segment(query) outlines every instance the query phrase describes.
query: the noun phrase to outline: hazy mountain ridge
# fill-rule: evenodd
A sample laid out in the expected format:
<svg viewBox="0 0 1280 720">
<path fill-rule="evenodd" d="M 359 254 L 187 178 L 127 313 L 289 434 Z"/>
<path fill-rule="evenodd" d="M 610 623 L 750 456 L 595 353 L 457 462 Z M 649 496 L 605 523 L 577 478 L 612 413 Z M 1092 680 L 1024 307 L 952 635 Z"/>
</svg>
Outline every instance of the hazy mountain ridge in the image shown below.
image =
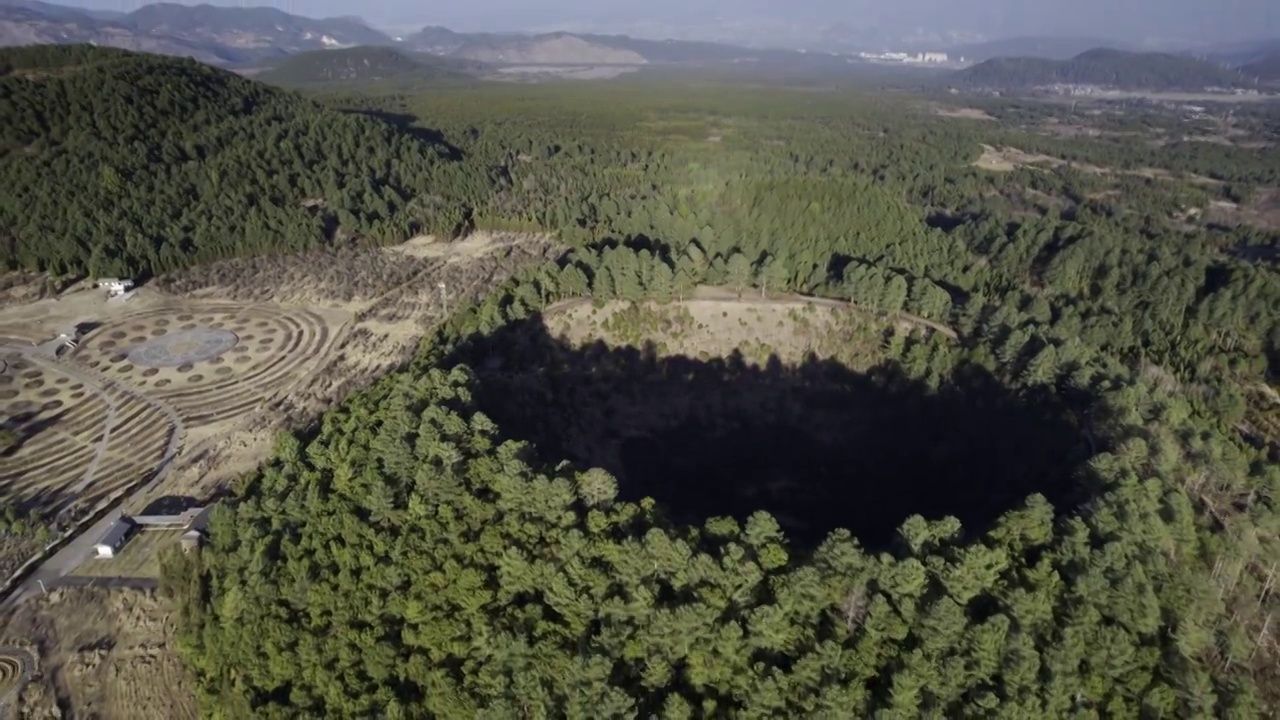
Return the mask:
<svg viewBox="0 0 1280 720">
<path fill-rule="evenodd" d="M 363 81 L 460 79 L 481 74 L 487 69 L 483 63 L 423 54 L 409 54 L 395 48 L 365 46 L 350 49 L 305 52 L 288 57 L 254 78 L 267 83 L 292 86 Z"/>
<path fill-rule="evenodd" d="M 1241 67 L 1240 71 L 1247 77 L 1253 77 L 1263 82 L 1280 82 L 1280 49 L 1270 52 L 1258 59 Z"/>
<path fill-rule="evenodd" d="M 1045 37 L 1027 36 L 951 46 L 946 50 L 950 55 L 978 62 L 999 58 L 1036 58 L 1066 61 L 1092 50 L 1103 48 L 1128 51 L 1137 51 L 1131 45 L 1108 39 L 1085 37 Z"/>
<path fill-rule="evenodd" d="M 231 67 L 260 67 L 300 53 L 367 46 L 384 47 L 493 64 L 522 65 L 602 65 L 771 63 L 791 68 L 832 70 L 846 65 L 847 59 L 833 50 L 821 52 L 751 47 L 698 40 L 655 40 L 590 32 L 504 33 L 464 33 L 433 25 L 399 37 L 389 36 L 353 16 L 313 20 L 265 7 L 244 8 L 166 3 L 149 5 L 129 14 L 98 13 L 34 0 L 0 0 L 0 46 L 85 43 L 160 54 L 188 56 L 204 62 Z M 983 43 L 923 45 L 902 48 L 907 50 L 944 49 L 954 57 L 981 60 L 1001 58 L 1002 65 L 981 69 L 961 82 L 986 79 L 991 82 L 1045 84 L 1080 75 L 1075 69 L 1028 64 L 1027 57 L 1076 63 L 1085 49 L 1121 44 L 1088 37 L 1021 37 Z M 1260 61 L 1272 50 L 1280 49 L 1280 41 L 1260 41 L 1186 51 L 1235 68 Z M 851 50 L 871 26 L 854 28 L 836 24 L 823 29 L 821 46 Z M 1265 64 L 1244 73 L 1269 74 Z M 782 45 L 795 39 L 781 33 L 776 41 Z M 1113 68 L 1124 79 L 1133 73 Z M 1086 77 L 1099 68 L 1082 71 Z M 726 19 L 726 29 L 736 23 Z"/>
<path fill-rule="evenodd" d="M 0 46 L 85 43 L 159 54 L 189 56 L 204 62 L 229 66 L 247 65 L 304 51 L 367 45 L 394 45 L 394 40 L 350 18 L 315 20 L 292 15 L 270 8 L 232 8 L 201 5 L 154 4 L 120 17 L 94 17 L 86 12 L 45 3 L 24 1 L 0 3 Z"/>
<path fill-rule="evenodd" d="M 1100 48 L 1088 51 L 1065 61 L 1031 57 L 999 58 L 988 60 L 958 73 L 956 81 L 960 85 L 996 89 L 1022 89 L 1062 84 L 1099 86 L 1118 89 L 1199 91 L 1208 88 L 1249 87 L 1254 84 L 1239 72 L 1208 61 L 1186 56 L 1163 53 L 1139 53 Z"/>
<path fill-rule="evenodd" d="M 531 57 L 560 57 L 560 60 L 540 60 L 547 63 L 630 64 L 700 62 L 728 62 L 747 59 L 759 60 L 774 57 L 800 57 L 802 53 L 786 50 L 760 50 L 709 42 L 674 40 L 663 41 L 639 39 L 623 35 L 607 35 L 588 33 L 554 32 L 531 35 L 495 33 L 459 33 L 443 27 L 429 26 L 418 33 L 403 38 L 403 45 L 412 50 L 440 55 L 461 57 L 488 62 L 534 62 Z"/>
<path fill-rule="evenodd" d="M 0 46 L 10 45 L 86 43 L 163 54 L 190 56 L 205 62 L 231 66 L 252 66 L 308 51 L 369 46 L 393 47 L 408 51 L 498 64 L 552 64 L 639 65 L 651 63 L 720 62 L 802 59 L 804 54 L 793 50 L 757 50 L 710 42 L 641 40 L 625 36 L 559 32 L 538 34 L 462 33 L 431 25 L 415 33 L 395 39 L 352 17 L 316 20 L 288 14 L 271 8 L 236 8 L 205 5 L 189 6 L 166 3 L 151 5 L 118 18 L 92 18 L 87 12 L 30 0 L 0 0 Z"/>
</svg>

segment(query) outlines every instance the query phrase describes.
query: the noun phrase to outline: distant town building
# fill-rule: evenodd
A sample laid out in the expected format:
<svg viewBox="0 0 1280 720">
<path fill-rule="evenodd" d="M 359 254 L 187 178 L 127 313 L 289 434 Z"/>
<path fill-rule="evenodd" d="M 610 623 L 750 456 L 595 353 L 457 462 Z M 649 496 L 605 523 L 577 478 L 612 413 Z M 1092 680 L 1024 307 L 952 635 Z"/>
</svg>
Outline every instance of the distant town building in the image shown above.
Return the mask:
<svg viewBox="0 0 1280 720">
<path fill-rule="evenodd" d="M 136 527 L 131 521 L 122 517 L 114 521 L 95 546 L 95 555 L 101 559 L 107 559 L 115 557 L 126 544 Z"/>
<path fill-rule="evenodd" d="M 915 53 L 895 52 L 872 53 L 863 52 L 858 54 L 862 59 L 877 62 L 889 62 L 919 64 L 940 64 L 949 62 L 949 54 L 942 52 L 919 52 Z"/>
</svg>

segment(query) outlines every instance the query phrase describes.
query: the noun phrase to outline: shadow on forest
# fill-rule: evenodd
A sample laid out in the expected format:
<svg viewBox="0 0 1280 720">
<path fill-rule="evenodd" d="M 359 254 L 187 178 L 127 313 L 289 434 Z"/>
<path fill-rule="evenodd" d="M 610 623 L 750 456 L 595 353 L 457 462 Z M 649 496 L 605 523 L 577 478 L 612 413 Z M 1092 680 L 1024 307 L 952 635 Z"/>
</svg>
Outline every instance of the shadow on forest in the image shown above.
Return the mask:
<svg viewBox="0 0 1280 720">
<path fill-rule="evenodd" d="M 458 147 L 448 141 L 442 131 L 415 126 L 419 119 L 411 115 L 366 109 L 343 109 L 342 112 L 359 115 L 380 121 L 393 127 L 398 131 L 407 134 L 416 139 L 435 148 L 442 158 L 455 162 L 465 159 L 465 153 Z"/>
<path fill-rule="evenodd" d="M 970 530 L 980 530 L 1033 493 L 1042 493 L 1059 508 L 1082 500 L 1085 492 L 1075 473 L 1088 451 L 1071 415 L 1054 396 L 1016 395 L 979 367 L 964 370 L 936 391 L 911 377 L 894 361 L 859 374 L 834 361 L 814 359 L 786 368 L 775 357 L 764 367 L 748 366 L 740 355 L 707 361 L 681 357 L 658 357 L 652 348 L 609 348 L 600 343 L 576 350 L 549 336 L 537 317 L 465 342 L 449 362 L 469 365 L 480 381 L 475 396 L 481 410 L 497 422 L 506 437 L 531 441 L 541 461 L 552 465 L 566 458 L 580 467 L 602 467 L 618 477 L 622 499 L 655 498 L 674 521 L 693 523 L 724 514 L 744 519 L 757 509 L 772 512 L 793 541 L 810 548 L 837 528 L 848 528 L 869 548 L 884 548 L 904 520 L 915 513 L 933 520 L 955 515 Z"/>
</svg>

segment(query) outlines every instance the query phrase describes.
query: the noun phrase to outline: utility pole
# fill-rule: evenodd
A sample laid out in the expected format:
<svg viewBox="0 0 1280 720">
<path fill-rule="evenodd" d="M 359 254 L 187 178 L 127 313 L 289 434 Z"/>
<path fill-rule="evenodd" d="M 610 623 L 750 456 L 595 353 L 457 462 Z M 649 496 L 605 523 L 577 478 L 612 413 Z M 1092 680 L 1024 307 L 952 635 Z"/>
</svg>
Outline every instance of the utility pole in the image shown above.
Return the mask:
<svg viewBox="0 0 1280 720">
<path fill-rule="evenodd" d="M 41 588 L 43 594 L 48 595 L 47 589 L 42 579 L 36 579 Z"/>
<path fill-rule="evenodd" d="M 439 281 L 438 286 L 440 293 L 443 312 L 443 316 L 446 320 L 448 317 L 448 293 L 447 284 L 443 281 Z"/>
</svg>

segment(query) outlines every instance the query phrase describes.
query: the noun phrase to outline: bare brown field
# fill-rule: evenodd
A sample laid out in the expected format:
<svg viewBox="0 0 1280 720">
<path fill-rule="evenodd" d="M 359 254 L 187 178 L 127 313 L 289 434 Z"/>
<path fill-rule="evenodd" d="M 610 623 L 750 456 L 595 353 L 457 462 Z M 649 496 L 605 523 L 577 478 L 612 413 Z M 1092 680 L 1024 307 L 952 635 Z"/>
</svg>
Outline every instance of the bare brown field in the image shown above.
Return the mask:
<svg viewBox="0 0 1280 720">
<path fill-rule="evenodd" d="M 18 717 L 62 717 L 55 702 L 74 711 L 74 717 L 131 720 L 180 720 L 198 717 L 192 682 L 182 665 L 173 645 L 174 622 L 165 604 L 152 593 L 84 588 L 61 588 L 23 605 L 5 619 L 0 634 L 8 644 L 34 645 L 40 657 L 40 671 L 22 696 Z"/>
</svg>

